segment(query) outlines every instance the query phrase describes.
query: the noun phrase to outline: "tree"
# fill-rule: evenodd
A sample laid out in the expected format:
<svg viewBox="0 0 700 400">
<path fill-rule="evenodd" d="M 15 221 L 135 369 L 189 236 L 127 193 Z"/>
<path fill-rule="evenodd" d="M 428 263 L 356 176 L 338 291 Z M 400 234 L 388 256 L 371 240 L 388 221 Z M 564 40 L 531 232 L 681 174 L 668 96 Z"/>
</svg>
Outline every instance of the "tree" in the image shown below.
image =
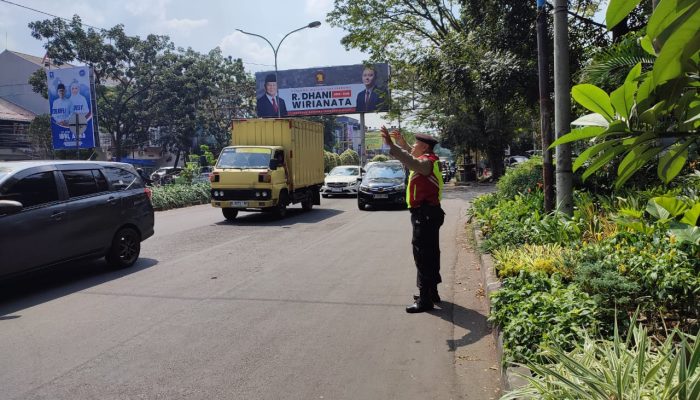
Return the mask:
<svg viewBox="0 0 700 400">
<path fill-rule="evenodd" d="M 594 142 L 575 160 L 574 169 L 587 166 L 582 177 L 585 179 L 606 165 L 618 162 L 616 186 L 620 187 L 645 165 L 656 160 L 658 177 L 667 184 L 678 175 L 689 160 L 698 158 L 700 115 L 700 102 L 698 68 L 698 59 L 700 55 L 700 5 L 697 1 L 667 0 L 660 3 L 651 16 L 646 27 L 646 34 L 640 41 L 642 48 L 655 58 L 651 70 L 643 71 L 641 62 L 632 68 L 622 84 L 609 94 L 595 85 L 583 84 L 575 86 L 572 90 L 573 97 L 579 104 L 593 112 L 571 123 L 580 127 L 556 141 L 552 146 L 575 141 L 590 140 Z M 606 20 L 609 27 L 614 27 L 638 4 L 640 0 L 612 0 L 608 7 Z"/>
<path fill-rule="evenodd" d="M 37 151 L 42 158 L 54 158 L 54 154 L 51 127 L 51 118 L 49 114 L 42 114 L 35 117 L 33 121 L 30 124 L 28 130 L 29 139 L 32 145 Z"/>
<path fill-rule="evenodd" d="M 371 61 L 386 60 L 392 67 L 392 116 L 408 111 L 414 115 L 417 124 L 437 129 L 443 138 L 443 143 L 462 150 L 478 148 L 488 152 L 495 176 L 502 167 L 503 150 L 515 132 L 528 131 L 537 119 L 538 96 L 536 71 L 535 2 L 491 1 L 466 0 L 458 5 L 424 0 L 335 0 L 335 9 L 327 16 L 330 24 L 345 28 L 349 33 L 340 41 L 348 48 L 356 48 L 369 53 Z M 577 70 L 586 44 L 601 36 L 599 27 L 584 19 L 574 25 L 572 47 L 573 72 Z M 572 9 L 576 11 L 596 9 L 598 1 L 580 0 L 571 2 Z"/>
</svg>

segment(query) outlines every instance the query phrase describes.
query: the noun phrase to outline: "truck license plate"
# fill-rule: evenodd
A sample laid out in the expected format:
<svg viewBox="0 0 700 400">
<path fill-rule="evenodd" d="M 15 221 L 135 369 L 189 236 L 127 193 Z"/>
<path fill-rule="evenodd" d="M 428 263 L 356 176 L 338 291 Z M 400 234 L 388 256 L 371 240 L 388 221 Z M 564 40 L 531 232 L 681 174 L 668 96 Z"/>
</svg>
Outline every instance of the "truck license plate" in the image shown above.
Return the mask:
<svg viewBox="0 0 700 400">
<path fill-rule="evenodd" d="M 375 194 L 374 197 L 376 199 L 386 199 L 388 198 L 388 194 Z"/>
<path fill-rule="evenodd" d="M 230 204 L 231 207 L 246 207 L 248 206 L 248 202 L 246 201 L 231 201 Z"/>
</svg>

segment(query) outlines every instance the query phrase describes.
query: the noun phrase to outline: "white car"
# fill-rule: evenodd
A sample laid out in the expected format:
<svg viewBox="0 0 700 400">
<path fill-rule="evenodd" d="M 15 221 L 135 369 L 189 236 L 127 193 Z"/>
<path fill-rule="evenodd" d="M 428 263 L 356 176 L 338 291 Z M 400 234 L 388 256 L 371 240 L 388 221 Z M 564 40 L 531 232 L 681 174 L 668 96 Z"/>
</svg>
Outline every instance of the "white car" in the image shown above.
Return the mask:
<svg viewBox="0 0 700 400">
<path fill-rule="evenodd" d="M 324 198 L 330 195 L 357 195 L 359 183 L 358 179 L 360 176 L 360 167 L 356 165 L 345 165 L 343 166 L 338 166 L 332 169 L 325 178 L 323 186 L 321 188 L 321 194 Z"/>
</svg>

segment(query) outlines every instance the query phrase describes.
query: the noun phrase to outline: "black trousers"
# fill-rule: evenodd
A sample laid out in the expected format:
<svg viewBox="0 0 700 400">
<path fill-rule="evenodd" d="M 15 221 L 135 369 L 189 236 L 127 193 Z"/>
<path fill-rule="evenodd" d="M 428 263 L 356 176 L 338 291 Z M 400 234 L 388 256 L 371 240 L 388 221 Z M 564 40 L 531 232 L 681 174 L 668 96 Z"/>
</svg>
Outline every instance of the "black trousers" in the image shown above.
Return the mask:
<svg viewBox="0 0 700 400">
<path fill-rule="evenodd" d="M 417 287 L 420 289 L 431 289 L 436 287 L 441 282 L 440 267 L 439 230 L 443 223 L 445 214 L 440 206 L 435 206 L 423 205 L 416 208 L 411 208 L 411 221 L 413 229 L 412 245 L 414 258 L 417 270 Z"/>
</svg>

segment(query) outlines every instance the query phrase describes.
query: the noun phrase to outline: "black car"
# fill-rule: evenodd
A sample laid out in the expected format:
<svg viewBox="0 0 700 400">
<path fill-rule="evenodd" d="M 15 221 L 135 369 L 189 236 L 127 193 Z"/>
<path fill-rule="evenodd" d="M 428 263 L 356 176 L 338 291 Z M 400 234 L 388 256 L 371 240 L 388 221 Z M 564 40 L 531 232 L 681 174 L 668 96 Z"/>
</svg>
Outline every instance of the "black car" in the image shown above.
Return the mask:
<svg viewBox="0 0 700 400">
<path fill-rule="evenodd" d="M 378 162 L 371 165 L 365 172 L 361 180 L 358 192 L 358 208 L 363 211 L 366 205 L 376 206 L 377 205 L 398 205 L 404 207 L 406 206 L 406 173 L 402 163 L 390 161 L 388 162 Z"/>
<path fill-rule="evenodd" d="M 150 198 L 151 193 L 133 167 L 128 164 L 108 162 L 62 161 L 27 161 L 23 162 L 0 162 L 0 277 L 6 277 L 76 259 L 105 257 L 110 266 L 119 268 L 131 266 L 139 258 L 141 242 L 154 234 L 154 213 Z"/>
</svg>

